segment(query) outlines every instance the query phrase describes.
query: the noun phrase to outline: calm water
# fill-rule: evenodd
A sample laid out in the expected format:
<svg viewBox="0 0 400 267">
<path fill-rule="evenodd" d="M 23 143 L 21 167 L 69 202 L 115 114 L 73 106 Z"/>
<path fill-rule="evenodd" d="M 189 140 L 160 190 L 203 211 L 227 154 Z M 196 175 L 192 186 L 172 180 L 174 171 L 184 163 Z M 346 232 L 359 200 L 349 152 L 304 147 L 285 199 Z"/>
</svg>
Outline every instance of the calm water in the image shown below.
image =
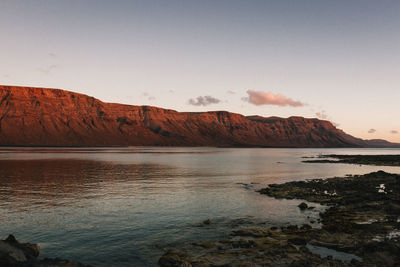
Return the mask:
<svg viewBox="0 0 400 267">
<path fill-rule="evenodd" d="M 362 174 L 379 170 L 400 173 L 400 168 L 335 164 L 301 164 L 302 157 L 328 153 L 347 154 L 400 154 L 400 150 L 392 149 L 236 149 L 214 148 L 159 148 L 85 149 L 10 149 L 2 148 L 0 154 L 0 236 L 2 240 L 11 232 L 20 240 L 40 244 L 42 249 L 41 256 L 67 258 L 98 266 L 143 266 L 154 265 L 167 246 L 179 246 L 200 239 L 212 239 L 227 236 L 235 223 L 275 225 L 310 222 L 307 216 L 316 217 L 318 212 L 305 214 L 299 211 L 297 200 L 277 200 L 259 194 L 254 191 L 273 183 L 324 177 L 343 176 L 347 174 Z M 202 227 L 201 222 L 209 218 L 213 223 Z"/>
</svg>

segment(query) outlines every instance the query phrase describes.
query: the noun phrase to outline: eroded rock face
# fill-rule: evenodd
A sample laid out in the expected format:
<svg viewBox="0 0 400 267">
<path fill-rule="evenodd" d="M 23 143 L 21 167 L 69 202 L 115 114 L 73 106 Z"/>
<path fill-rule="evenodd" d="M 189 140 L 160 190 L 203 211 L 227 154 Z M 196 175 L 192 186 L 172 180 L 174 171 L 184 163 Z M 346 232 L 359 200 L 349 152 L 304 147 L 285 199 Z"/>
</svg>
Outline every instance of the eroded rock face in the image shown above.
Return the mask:
<svg viewBox="0 0 400 267">
<path fill-rule="evenodd" d="M 217 111 L 197 113 L 180 112 L 148 106 L 134 106 L 101 102 L 95 98 L 80 94 L 62 90 L 24 87 L 0 86 L 0 145 L 39 146 L 125 146 L 130 145 L 153 146 L 255 146 L 278 147 L 342 147 L 369 146 L 366 142 L 348 135 L 337 129 L 329 122 L 316 119 L 307 119 L 300 117 L 291 117 L 287 119 L 274 117 L 266 118 L 255 116 L 248 117 L 224 111 Z"/>
</svg>

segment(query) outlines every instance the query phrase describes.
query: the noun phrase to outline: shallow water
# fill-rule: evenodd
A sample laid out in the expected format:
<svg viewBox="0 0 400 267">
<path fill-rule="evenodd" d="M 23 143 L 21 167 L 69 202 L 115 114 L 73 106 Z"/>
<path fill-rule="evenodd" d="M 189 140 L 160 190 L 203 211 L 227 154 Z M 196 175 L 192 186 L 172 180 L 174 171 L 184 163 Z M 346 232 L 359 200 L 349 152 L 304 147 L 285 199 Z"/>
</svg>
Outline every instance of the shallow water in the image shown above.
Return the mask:
<svg viewBox="0 0 400 267">
<path fill-rule="evenodd" d="M 301 212 L 297 207 L 301 200 L 278 200 L 259 194 L 254 191 L 271 183 L 282 183 L 288 181 L 366 173 L 379 170 L 400 173 L 400 167 L 361 166 L 357 165 L 302 163 L 302 157 L 324 154 L 400 154 L 399 149 L 245 149 L 223 148 L 137 148 L 126 148 L 88 149 L 0 148 L 0 228 L 0 236 L 3 240 L 11 232 L 20 240 L 41 244 L 41 257 L 58 257 L 67 258 L 98 266 L 143 266 L 154 265 L 167 246 L 178 246 L 194 240 L 219 238 L 229 234 L 233 224 L 255 224 L 277 225 L 293 223 L 311 223 L 318 215 L 318 211 Z M 212 225 L 202 226 L 201 222 L 209 218 Z"/>
<path fill-rule="evenodd" d="M 341 261 L 350 262 L 354 259 L 360 262 L 362 262 L 362 258 L 359 257 L 353 254 L 347 253 L 342 252 L 331 249 L 324 247 L 316 246 L 309 244 L 305 245 L 312 253 L 317 254 L 318 254 L 323 258 L 330 256 L 334 259 L 343 260 Z"/>
</svg>

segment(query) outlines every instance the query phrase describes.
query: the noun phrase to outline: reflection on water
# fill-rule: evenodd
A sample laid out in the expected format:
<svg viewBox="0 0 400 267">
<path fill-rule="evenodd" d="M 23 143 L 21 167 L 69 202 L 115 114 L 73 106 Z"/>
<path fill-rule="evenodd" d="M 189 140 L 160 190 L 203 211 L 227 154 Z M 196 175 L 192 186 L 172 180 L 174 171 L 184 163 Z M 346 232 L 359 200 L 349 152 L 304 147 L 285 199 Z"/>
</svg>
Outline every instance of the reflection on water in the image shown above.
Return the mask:
<svg viewBox="0 0 400 267">
<path fill-rule="evenodd" d="M 277 200 L 259 194 L 254 191 L 271 183 L 322 177 L 343 176 L 347 174 L 361 174 L 382 169 L 391 172 L 400 172 L 398 167 L 386 167 L 333 164 L 301 164 L 302 157 L 326 153 L 349 154 L 399 154 L 400 150 L 334 149 L 241 149 L 193 148 L 51 149 L 0 149 L 0 234 L 2 238 L 12 232 L 20 239 L 41 244 L 42 256 L 70 258 L 94 265 L 146 265 L 155 264 L 164 247 L 198 239 L 213 239 L 229 234 L 232 225 L 240 222 L 273 225 L 310 222 L 318 216 L 318 211 L 300 212 L 297 200 Z M 210 226 L 200 227 L 201 222 L 209 217 L 213 222 Z"/>
</svg>

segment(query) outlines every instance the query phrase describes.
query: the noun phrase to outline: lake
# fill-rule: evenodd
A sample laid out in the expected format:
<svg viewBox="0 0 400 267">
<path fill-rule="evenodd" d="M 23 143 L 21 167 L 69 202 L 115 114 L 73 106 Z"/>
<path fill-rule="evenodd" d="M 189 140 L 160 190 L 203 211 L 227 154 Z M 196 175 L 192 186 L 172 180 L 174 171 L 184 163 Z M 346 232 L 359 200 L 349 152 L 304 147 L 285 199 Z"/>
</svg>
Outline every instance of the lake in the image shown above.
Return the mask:
<svg viewBox="0 0 400 267">
<path fill-rule="evenodd" d="M 313 223 L 316 228 L 319 206 L 312 215 L 301 212 L 298 208 L 299 200 L 277 200 L 255 192 L 271 183 L 368 173 L 379 170 L 400 174 L 400 167 L 367 166 L 335 164 L 302 163 L 302 157 L 323 154 L 400 154 L 400 149 L 311 149 L 233 148 L 182 148 L 131 147 L 121 148 L 0 148 L 0 238 L 4 239 L 9 234 L 14 234 L 18 240 L 41 244 L 41 257 L 60 257 L 98 266 L 154 266 L 167 247 L 180 247 L 194 241 L 220 238 L 229 234 L 233 226 L 252 224 L 275 225 Z M 206 219 L 212 220 L 210 225 L 201 224 Z"/>
</svg>

